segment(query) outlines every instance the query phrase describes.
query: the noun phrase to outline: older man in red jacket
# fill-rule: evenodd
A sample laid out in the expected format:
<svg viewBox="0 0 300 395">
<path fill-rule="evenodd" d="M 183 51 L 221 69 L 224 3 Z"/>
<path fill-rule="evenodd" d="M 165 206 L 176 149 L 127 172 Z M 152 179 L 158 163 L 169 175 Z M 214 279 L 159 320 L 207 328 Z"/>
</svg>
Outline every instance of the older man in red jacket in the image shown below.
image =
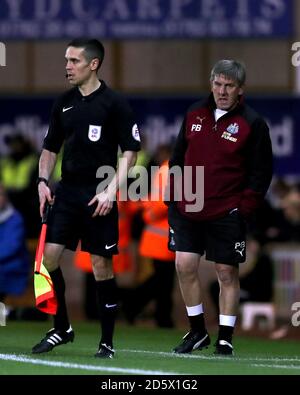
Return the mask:
<svg viewBox="0 0 300 395">
<path fill-rule="evenodd" d="M 180 344 L 173 351 L 177 353 L 186 353 L 207 347 L 211 342 L 205 327 L 201 290 L 198 273 L 201 255 L 206 254 L 206 259 L 214 262 L 220 288 L 220 302 L 219 331 L 215 353 L 225 355 L 233 355 L 232 337 L 238 309 L 239 293 L 239 264 L 245 261 L 246 235 L 246 220 L 261 203 L 268 188 L 272 177 L 272 151 L 268 127 L 265 121 L 252 109 L 244 103 L 243 92 L 246 76 L 245 68 L 241 63 L 234 60 L 221 60 L 215 64 L 211 72 L 211 95 L 204 103 L 198 102 L 191 106 L 186 113 L 170 162 L 170 168 L 177 166 L 182 169 L 183 179 L 177 178 L 173 179 L 174 187 L 182 186 L 183 197 L 177 201 L 172 201 L 169 207 L 170 241 L 169 245 L 172 251 L 176 251 L 176 269 L 191 328 Z M 192 190 L 199 190 L 196 183 L 203 182 L 197 175 L 198 168 L 204 169 L 203 207 L 198 210 L 193 210 L 193 201 L 188 201 L 186 186 L 192 186 Z M 187 178 L 184 171 L 189 167 L 193 170 L 191 177 Z"/>
</svg>

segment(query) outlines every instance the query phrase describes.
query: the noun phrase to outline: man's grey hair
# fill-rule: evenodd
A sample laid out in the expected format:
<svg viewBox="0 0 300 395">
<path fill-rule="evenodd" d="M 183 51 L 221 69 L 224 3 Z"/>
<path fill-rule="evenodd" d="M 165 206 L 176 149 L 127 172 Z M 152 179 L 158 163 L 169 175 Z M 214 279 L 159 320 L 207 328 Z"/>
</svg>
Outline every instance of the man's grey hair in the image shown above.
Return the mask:
<svg viewBox="0 0 300 395">
<path fill-rule="evenodd" d="M 246 78 L 246 72 L 244 64 L 235 60 L 220 60 L 212 68 L 210 80 L 213 81 L 215 77 L 215 76 L 224 75 L 226 78 L 231 79 L 237 82 L 239 86 L 243 86 L 245 84 Z"/>
</svg>

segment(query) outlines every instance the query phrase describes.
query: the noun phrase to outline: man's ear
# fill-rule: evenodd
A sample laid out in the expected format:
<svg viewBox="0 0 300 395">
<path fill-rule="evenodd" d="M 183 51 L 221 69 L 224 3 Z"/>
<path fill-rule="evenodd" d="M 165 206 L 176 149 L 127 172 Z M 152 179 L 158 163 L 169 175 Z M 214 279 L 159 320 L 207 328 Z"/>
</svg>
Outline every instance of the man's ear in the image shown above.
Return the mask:
<svg viewBox="0 0 300 395">
<path fill-rule="evenodd" d="M 92 60 L 90 64 L 91 66 L 91 70 L 97 70 L 97 69 L 99 66 L 99 62 L 100 62 L 98 58 L 96 58 Z"/>
<path fill-rule="evenodd" d="M 239 89 L 239 95 L 243 95 L 244 93 L 244 86 L 241 86 Z"/>
</svg>

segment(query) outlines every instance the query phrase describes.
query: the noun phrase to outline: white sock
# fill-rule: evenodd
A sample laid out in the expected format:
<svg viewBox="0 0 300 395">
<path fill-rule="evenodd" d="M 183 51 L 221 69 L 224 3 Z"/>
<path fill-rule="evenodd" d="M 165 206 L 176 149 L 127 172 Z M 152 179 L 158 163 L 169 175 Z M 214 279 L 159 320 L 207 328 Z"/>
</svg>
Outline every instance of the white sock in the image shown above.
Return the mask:
<svg viewBox="0 0 300 395">
<path fill-rule="evenodd" d="M 199 315 L 203 313 L 203 305 L 201 302 L 201 304 L 194 306 L 188 307 L 187 305 L 186 308 L 188 316 L 194 316 Z"/>
<path fill-rule="evenodd" d="M 224 315 L 219 315 L 219 325 L 225 326 L 229 326 L 233 327 L 235 326 L 236 318 L 237 318 L 236 316 Z"/>
</svg>

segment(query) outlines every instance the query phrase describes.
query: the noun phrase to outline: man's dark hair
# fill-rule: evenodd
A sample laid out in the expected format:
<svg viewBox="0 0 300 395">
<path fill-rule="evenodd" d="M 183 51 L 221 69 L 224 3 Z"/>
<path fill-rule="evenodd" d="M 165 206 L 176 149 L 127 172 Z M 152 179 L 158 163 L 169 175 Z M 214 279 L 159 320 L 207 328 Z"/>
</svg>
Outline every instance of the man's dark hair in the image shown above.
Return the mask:
<svg viewBox="0 0 300 395">
<path fill-rule="evenodd" d="M 94 59 L 97 58 L 99 61 L 99 65 L 97 69 L 97 71 L 98 71 L 104 59 L 105 51 L 103 44 L 98 40 L 96 39 L 92 39 L 78 38 L 80 39 L 75 39 L 71 41 L 68 45 L 68 47 L 73 46 L 71 47 L 80 48 L 84 48 L 84 55 L 87 61 L 90 62 Z"/>
</svg>

